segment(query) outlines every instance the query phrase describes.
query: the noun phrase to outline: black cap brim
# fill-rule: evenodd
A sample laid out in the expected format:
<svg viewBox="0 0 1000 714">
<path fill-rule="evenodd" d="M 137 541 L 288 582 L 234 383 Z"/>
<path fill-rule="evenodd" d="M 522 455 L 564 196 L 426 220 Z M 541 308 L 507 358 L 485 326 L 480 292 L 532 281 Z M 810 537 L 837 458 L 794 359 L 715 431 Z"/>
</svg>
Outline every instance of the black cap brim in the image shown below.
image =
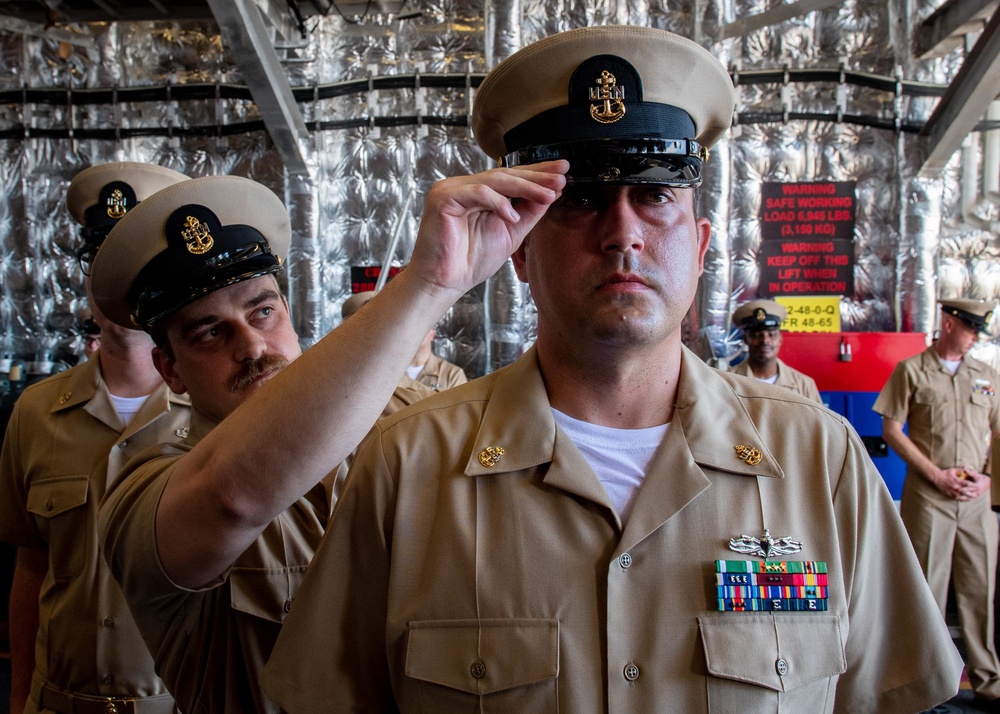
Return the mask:
<svg viewBox="0 0 1000 714">
<path fill-rule="evenodd" d="M 702 178 L 702 162 L 708 153 L 694 140 L 671 140 L 647 138 L 643 139 L 601 139 L 532 146 L 510 153 L 504 157 L 504 165 L 509 167 L 559 159 L 569 160 L 570 166 L 566 181 L 571 184 L 579 183 L 647 184 L 686 188 L 700 186 Z"/>
</svg>

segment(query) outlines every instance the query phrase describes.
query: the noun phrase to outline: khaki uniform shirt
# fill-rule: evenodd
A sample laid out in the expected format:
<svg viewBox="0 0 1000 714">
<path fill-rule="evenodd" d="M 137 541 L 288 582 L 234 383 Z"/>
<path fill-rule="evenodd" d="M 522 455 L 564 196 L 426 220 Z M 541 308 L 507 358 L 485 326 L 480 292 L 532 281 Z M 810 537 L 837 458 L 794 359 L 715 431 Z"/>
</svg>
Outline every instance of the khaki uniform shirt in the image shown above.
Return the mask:
<svg viewBox="0 0 1000 714">
<path fill-rule="evenodd" d="M 404 374 L 389 400 L 381 413 L 380 418 L 383 418 L 417 402 L 422 399 L 435 393 L 433 389 L 416 381 Z M 331 503 L 335 503 L 354 457 L 353 451 L 339 466 L 334 477 L 330 497 Z"/>
<path fill-rule="evenodd" d="M 995 511 L 1000 511 L 1000 436 L 993 440 L 991 448 L 991 473 L 991 508 Z"/>
<path fill-rule="evenodd" d="M 28 387 L 17 401 L 6 434 L 0 459 L 0 539 L 18 546 L 48 549 L 49 567 L 41 587 L 39 603 L 40 622 L 36 647 L 36 674 L 61 690 L 95 696 L 163 696 L 166 688 L 154 673 L 152 662 L 133 621 L 120 590 L 99 551 L 96 527 L 98 505 L 119 470 L 131 456 L 161 441 L 179 441 L 186 433 L 191 414 L 187 397 L 172 395 L 164 384 L 149 397 L 127 427 L 118 416 L 100 372 L 97 358 Z"/>
<path fill-rule="evenodd" d="M 458 366 L 431 353 L 430 357 L 418 377 L 417 381 L 432 388 L 436 391 L 447 389 L 467 382 L 467 378 L 463 370 Z"/>
<path fill-rule="evenodd" d="M 789 366 L 777 358 L 778 368 L 778 376 L 774 385 L 784 387 L 822 405 L 823 401 L 815 381 L 807 375 Z M 749 364 L 748 360 L 744 360 L 730 371 L 735 374 L 755 378 Z"/>
<path fill-rule="evenodd" d="M 216 424 L 195 411 L 189 437 L 184 443 L 147 451 L 126 467 L 127 473 L 104 502 L 99 521 L 105 555 L 116 579 L 120 582 L 159 671 L 182 711 L 188 714 L 207 712 L 278 712 L 277 708 L 264 697 L 257 681 L 327 522 L 330 509 L 328 483 L 321 483 L 279 515 L 221 577 L 202 588 L 193 591 L 174 584 L 160 566 L 155 539 L 154 517 L 160 496 L 179 458 L 193 448 Z"/>
<path fill-rule="evenodd" d="M 327 533 L 265 671 L 264 690 L 288 712 L 356 711 L 449 712 L 811 712 L 913 712 L 931 707 L 956 693 L 963 665 L 919 569 L 887 489 L 854 431 L 843 418 L 795 395 L 712 369 L 684 349 L 675 416 L 650 465 L 627 524 L 623 528 L 606 492 L 580 453 L 555 424 L 533 348 L 508 368 L 427 399 L 376 424 L 362 445 Z M 828 612 L 717 612 L 715 560 L 748 559 L 728 549 L 729 539 L 765 530 L 802 541 L 802 551 L 786 559 L 827 561 L 829 572 Z M 757 447 L 763 458 L 754 466 L 738 457 L 735 445 Z"/>
<path fill-rule="evenodd" d="M 381 416 L 387 416 L 434 393 L 433 389 L 419 381 L 415 380 L 404 374 L 383 411 Z"/>
</svg>

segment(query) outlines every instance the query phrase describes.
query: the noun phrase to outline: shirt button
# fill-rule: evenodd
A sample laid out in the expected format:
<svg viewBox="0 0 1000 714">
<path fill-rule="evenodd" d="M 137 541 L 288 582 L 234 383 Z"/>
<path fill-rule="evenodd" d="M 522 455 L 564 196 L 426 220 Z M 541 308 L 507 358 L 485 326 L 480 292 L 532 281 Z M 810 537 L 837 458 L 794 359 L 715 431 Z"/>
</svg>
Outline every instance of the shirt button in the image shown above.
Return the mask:
<svg viewBox="0 0 1000 714">
<path fill-rule="evenodd" d="M 470 666 L 470 674 L 476 679 L 483 679 L 486 675 L 486 668 L 484 663 L 480 660 L 475 660 Z"/>
<path fill-rule="evenodd" d="M 633 682 L 637 680 L 639 676 L 639 668 L 634 664 L 630 662 L 625 667 L 623 671 L 624 676 L 629 682 Z"/>
<path fill-rule="evenodd" d="M 128 440 L 123 440 L 117 444 L 118 448 L 123 449 L 128 445 Z"/>
<path fill-rule="evenodd" d="M 52 511 L 54 506 L 52 500 L 51 499 L 46 501 L 45 508 L 48 511 Z"/>
<path fill-rule="evenodd" d="M 106 675 L 103 679 L 103 683 L 107 685 L 111 685 L 115 682 L 115 678 L 114 676 L 109 674 L 110 675 Z"/>
<path fill-rule="evenodd" d="M 628 569 L 632 563 L 632 559 L 629 553 L 623 553 L 619 558 L 619 563 L 622 569 Z"/>
<path fill-rule="evenodd" d="M 284 602 L 283 608 L 285 613 L 289 613 L 291 609 L 293 600 L 291 597 Z"/>
<path fill-rule="evenodd" d="M 788 671 L 788 664 L 784 658 L 778 658 L 775 663 L 776 672 L 781 676 L 785 676 Z"/>
<path fill-rule="evenodd" d="M 106 628 L 110 628 L 113 627 L 114 623 L 114 619 L 109 616 L 105 618 L 104 617 L 103 624 Z"/>
</svg>

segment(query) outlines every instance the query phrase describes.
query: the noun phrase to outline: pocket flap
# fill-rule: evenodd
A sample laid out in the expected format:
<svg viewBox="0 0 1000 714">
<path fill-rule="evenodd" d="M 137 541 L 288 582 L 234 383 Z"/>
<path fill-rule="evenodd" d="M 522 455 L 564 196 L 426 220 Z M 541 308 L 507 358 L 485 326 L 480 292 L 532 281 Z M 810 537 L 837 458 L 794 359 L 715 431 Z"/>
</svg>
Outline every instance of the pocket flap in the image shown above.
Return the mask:
<svg viewBox="0 0 1000 714">
<path fill-rule="evenodd" d="M 720 617 L 704 616 L 698 618 L 708 671 L 713 676 L 745 682 L 784 692 L 811 681 L 836 676 L 846 671 L 846 659 L 838 616 L 810 614 L 796 615 L 741 615 Z"/>
<path fill-rule="evenodd" d="M 26 507 L 29 512 L 46 518 L 50 518 L 85 504 L 89 488 L 89 477 L 85 475 L 77 475 L 44 480 L 32 483 L 28 491 Z"/>
<path fill-rule="evenodd" d="M 304 576 L 305 568 L 276 569 L 272 570 L 249 568 L 234 568 L 230 573 L 230 598 L 233 609 L 266 620 L 279 623 L 283 622 L 291 608 L 294 595 Z"/>
<path fill-rule="evenodd" d="M 404 673 L 412 678 L 445 686 L 471 694 L 485 695 L 558 677 L 559 668 L 559 624 L 555 619 L 517 619 L 416 621 L 410 623 Z"/>
</svg>

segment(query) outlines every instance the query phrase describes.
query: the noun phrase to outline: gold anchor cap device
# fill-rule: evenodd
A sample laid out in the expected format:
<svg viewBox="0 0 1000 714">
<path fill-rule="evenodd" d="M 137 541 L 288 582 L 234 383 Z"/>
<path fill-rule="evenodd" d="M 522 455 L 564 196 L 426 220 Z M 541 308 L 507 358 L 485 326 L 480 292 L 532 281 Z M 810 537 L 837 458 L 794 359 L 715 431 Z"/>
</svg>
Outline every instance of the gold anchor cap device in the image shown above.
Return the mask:
<svg viewBox="0 0 1000 714">
<path fill-rule="evenodd" d="M 80 235 L 84 242 L 84 248 L 92 253 L 98 249 L 112 228 L 131 210 L 139 203 L 158 191 L 189 178 L 184 174 L 158 165 L 126 161 L 95 165 L 81 171 L 74 176 L 67 191 L 67 207 L 74 220 L 81 226 Z"/>
<path fill-rule="evenodd" d="M 701 184 L 702 166 L 710 148 L 731 125 L 736 95 L 728 72 L 712 54 L 693 41 L 661 29 L 627 26 L 585 27 L 553 35 L 519 50 L 491 70 L 476 93 L 471 124 L 477 141 L 486 153 L 508 167 L 556 159 L 570 160 L 569 182 L 576 183 L 646 184 L 691 187 Z"/>
<path fill-rule="evenodd" d="M 282 203 L 270 189 L 249 179 L 232 176 L 214 176 L 187 180 L 159 191 L 128 212 L 111 231 L 94 260 L 91 273 L 93 297 L 102 313 L 115 323 L 133 329 L 149 330 L 157 321 L 211 292 L 252 278 L 280 272 L 291 241 L 290 219 Z"/>
</svg>

